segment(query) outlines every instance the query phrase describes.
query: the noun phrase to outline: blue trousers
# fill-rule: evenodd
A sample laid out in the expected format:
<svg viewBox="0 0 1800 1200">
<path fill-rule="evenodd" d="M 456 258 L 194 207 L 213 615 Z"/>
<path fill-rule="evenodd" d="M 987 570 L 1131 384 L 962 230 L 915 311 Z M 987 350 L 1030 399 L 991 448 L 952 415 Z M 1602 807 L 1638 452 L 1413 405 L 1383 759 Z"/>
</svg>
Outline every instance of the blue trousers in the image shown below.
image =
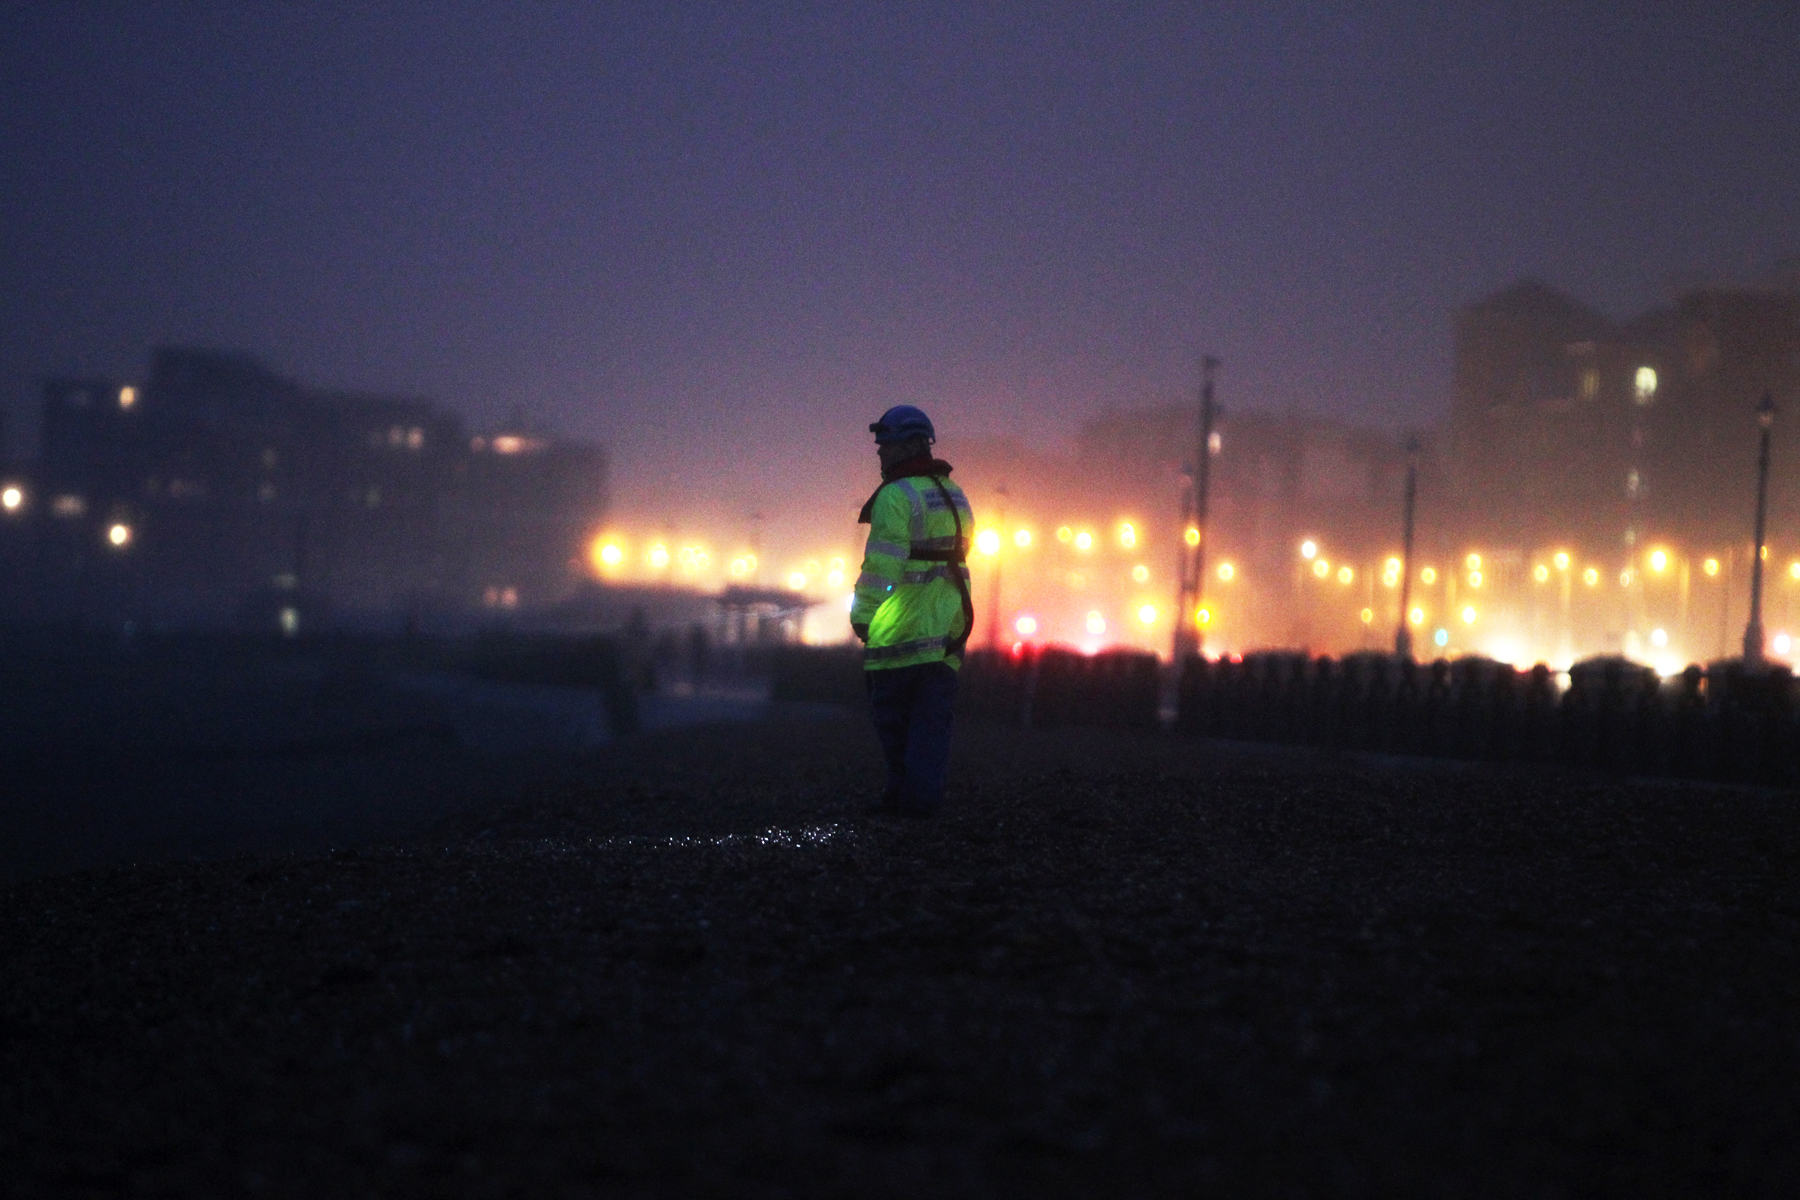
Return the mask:
<svg viewBox="0 0 1800 1200">
<path fill-rule="evenodd" d="M 905 667 L 865 671 L 865 684 L 870 697 L 873 719 L 886 761 L 888 777 L 885 803 L 904 811 L 922 814 L 934 813 L 942 804 L 947 778 L 952 729 L 952 708 L 958 685 L 958 672 L 941 661 Z"/>
</svg>

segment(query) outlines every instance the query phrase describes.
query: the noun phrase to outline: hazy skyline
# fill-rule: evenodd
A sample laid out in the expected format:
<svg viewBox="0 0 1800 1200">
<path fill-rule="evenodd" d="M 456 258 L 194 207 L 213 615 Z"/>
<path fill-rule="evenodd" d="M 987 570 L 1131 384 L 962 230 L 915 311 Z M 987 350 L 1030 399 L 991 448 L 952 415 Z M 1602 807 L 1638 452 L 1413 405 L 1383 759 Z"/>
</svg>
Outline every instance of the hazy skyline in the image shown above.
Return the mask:
<svg viewBox="0 0 1800 1200">
<path fill-rule="evenodd" d="M 1199 11 L 1188 6 L 542 6 L 498 10 L 433 4 L 366 11 L 69 5 L 6 16 L 1 205 L 8 270 L 0 369 L 13 444 L 50 373 L 136 374 L 156 342 L 241 348 L 310 383 L 434 396 L 482 428 L 520 411 L 540 425 L 610 446 L 622 513 L 769 514 L 772 525 L 855 509 L 872 470 L 863 427 L 888 402 L 916 400 L 944 426 L 947 455 L 967 432 L 1054 443 L 1096 412 L 1187 397 L 1203 350 L 1225 358 L 1221 398 L 1236 409 L 1316 411 L 1390 427 L 1437 418 L 1448 400 L 1451 310 L 1523 276 L 1538 276 L 1617 316 L 1662 301 L 1671 279 L 1748 277 L 1800 247 L 1800 20 L 1772 10 L 1662 5 L 1634 17 L 1543 3 L 1447 13 L 1427 4 Z"/>
</svg>

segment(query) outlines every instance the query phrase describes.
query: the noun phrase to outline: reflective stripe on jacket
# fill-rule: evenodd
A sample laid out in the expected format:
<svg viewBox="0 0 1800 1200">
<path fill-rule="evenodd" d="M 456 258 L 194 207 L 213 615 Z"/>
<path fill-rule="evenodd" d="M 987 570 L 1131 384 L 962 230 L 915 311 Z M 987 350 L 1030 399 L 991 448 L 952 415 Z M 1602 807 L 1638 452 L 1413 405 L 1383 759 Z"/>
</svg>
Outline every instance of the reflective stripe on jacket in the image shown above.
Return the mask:
<svg viewBox="0 0 1800 1200">
<path fill-rule="evenodd" d="M 961 489 L 946 477 L 908 476 L 883 485 L 872 502 L 868 542 L 851 609 L 851 624 L 868 626 L 865 669 L 887 669 L 938 661 L 960 667 L 960 656 L 947 651 L 969 634 L 962 593 L 971 580 L 966 562 L 951 561 L 973 541 L 973 514 Z M 945 502 L 945 492 L 955 507 L 955 517 Z M 959 521 L 962 533 L 961 545 L 956 534 Z"/>
</svg>

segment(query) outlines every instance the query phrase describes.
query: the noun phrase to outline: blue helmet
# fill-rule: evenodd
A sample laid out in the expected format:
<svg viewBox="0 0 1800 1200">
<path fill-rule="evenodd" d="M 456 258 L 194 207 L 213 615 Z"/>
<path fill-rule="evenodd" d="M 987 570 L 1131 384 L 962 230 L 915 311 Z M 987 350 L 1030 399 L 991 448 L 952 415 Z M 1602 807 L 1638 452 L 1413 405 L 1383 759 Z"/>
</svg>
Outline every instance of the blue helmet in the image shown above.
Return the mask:
<svg viewBox="0 0 1800 1200">
<path fill-rule="evenodd" d="M 897 405 L 884 412 L 878 421 L 868 426 L 878 444 L 898 443 L 922 437 L 930 444 L 935 442 L 935 429 L 929 417 L 919 408 L 909 405 Z"/>
</svg>

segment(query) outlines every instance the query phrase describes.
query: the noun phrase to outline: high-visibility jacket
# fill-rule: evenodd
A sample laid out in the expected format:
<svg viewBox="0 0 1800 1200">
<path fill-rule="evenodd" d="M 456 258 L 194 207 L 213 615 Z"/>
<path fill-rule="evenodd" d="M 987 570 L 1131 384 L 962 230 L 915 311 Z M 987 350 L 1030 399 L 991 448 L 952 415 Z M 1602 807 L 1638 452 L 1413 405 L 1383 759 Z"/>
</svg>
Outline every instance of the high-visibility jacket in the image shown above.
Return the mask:
<svg viewBox="0 0 1800 1200">
<path fill-rule="evenodd" d="M 864 658 L 865 670 L 887 669 L 941 661 L 957 669 L 973 620 L 967 552 L 973 536 L 973 515 L 964 493 L 945 475 L 905 476 L 882 485 L 869 504 L 870 531 L 851 609 L 851 624 L 869 627 Z"/>
</svg>

